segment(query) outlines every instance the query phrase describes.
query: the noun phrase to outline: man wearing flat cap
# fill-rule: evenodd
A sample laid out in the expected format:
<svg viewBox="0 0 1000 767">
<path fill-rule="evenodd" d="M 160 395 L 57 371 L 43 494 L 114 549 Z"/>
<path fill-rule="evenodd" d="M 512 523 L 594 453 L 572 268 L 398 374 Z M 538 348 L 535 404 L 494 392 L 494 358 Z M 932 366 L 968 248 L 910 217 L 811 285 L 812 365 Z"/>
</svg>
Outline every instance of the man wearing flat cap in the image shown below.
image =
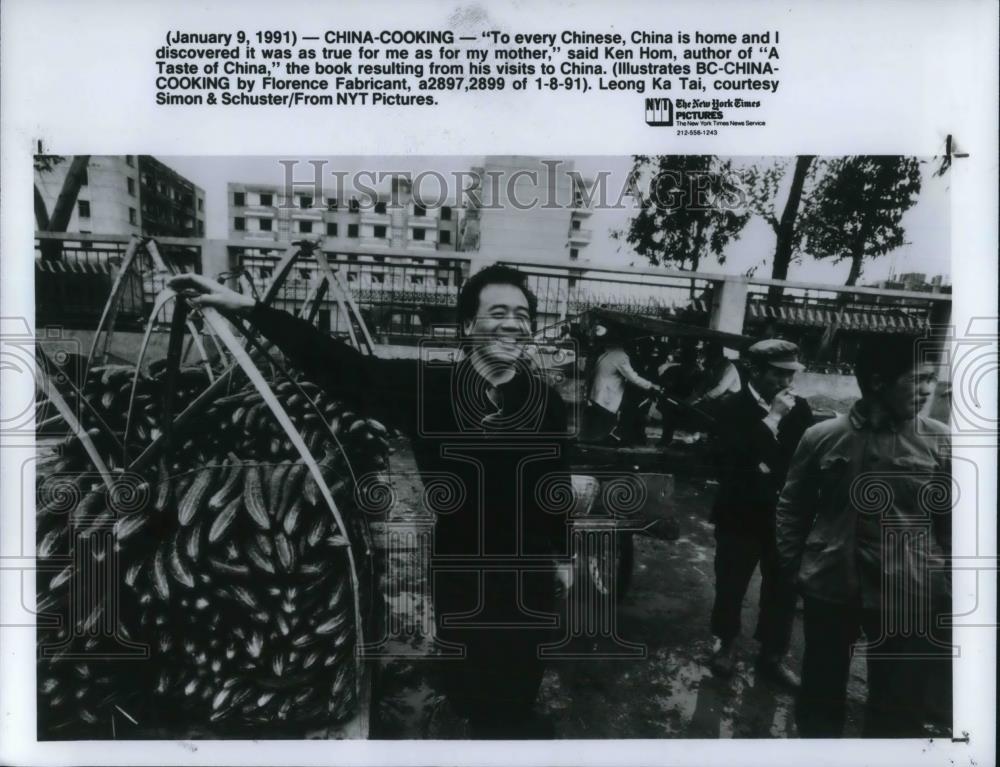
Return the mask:
<svg viewBox="0 0 1000 767">
<path fill-rule="evenodd" d="M 718 642 L 710 666 L 719 677 L 732 675 L 736 660 L 736 641 L 740 633 L 742 603 L 755 569 L 761 569 L 760 605 L 755 637 L 760 643 L 757 672 L 787 687 L 798 687 L 798 677 L 782 662 L 789 646 L 796 600 L 794 586 L 779 571 L 775 537 L 775 507 L 794 452 L 804 431 L 812 424 L 812 411 L 805 400 L 792 394 L 791 385 L 795 373 L 805 368 L 798 360 L 798 346 L 786 340 L 770 339 L 757 342 L 744 353 L 748 368 L 743 388 L 724 399 L 719 408 L 716 453 L 720 485 L 713 509 L 716 545 L 715 563 L 716 589 L 710 627 Z"/>
</svg>

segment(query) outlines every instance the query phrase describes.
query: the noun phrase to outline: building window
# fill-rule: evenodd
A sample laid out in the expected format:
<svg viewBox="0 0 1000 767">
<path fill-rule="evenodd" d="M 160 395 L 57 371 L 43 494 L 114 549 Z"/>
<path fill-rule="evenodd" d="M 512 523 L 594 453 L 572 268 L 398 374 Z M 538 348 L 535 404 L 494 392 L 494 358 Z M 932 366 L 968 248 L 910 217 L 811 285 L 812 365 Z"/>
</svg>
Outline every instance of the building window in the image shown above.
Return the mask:
<svg viewBox="0 0 1000 767">
<path fill-rule="evenodd" d="M 424 241 L 426 237 L 426 230 L 422 228 L 417 228 L 413 230 L 413 239 L 416 241 Z"/>
<path fill-rule="evenodd" d="M 338 236 L 338 227 L 337 223 L 333 222 L 326 223 L 326 232 L 327 236 L 335 237 Z"/>
<path fill-rule="evenodd" d="M 387 234 L 387 227 L 383 225 L 375 225 L 374 228 L 374 237 L 377 238 L 382 239 L 386 238 Z"/>
<path fill-rule="evenodd" d="M 573 219 L 571 223 L 571 226 L 573 230 L 580 230 L 581 226 L 581 221 L 578 219 Z"/>
<path fill-rule="evenodd" d="M 327 198 L 327 206 L 328 210 L 335 211 L 338 209 L 338 202 L 337 198 Z"/>
<path fill-rule="evenodd" d="M 234 217 L 234 229 L 237 231 L 245 231 L 246 227 L 245 217 Z"/>
<path fill-rule="evenodd" d="M 273 223 L 272 219 L 268 218 L 261 218 L 259 221 L 259 227 L 261 231 L 272 231 Z"/>
<path fill-rule="evenodd" d="M 268 193 L 260 193 L 260 205 L 262 206 L 271 207 L 273 204 L 273 195 Z"/>
<path fill-rule="evenodd" d="M 84 218 L 90 218 L 90 205 L 89 201 L 85 200 L 78 200 L 78 213 L 79 217 Z"/>
<path fill-rule="evenodd" d="M 439 231 L 439 244 L 451 244 L 451 232 L 447 230 Z"/>
<path fill-rule="evenodd" d="M 197 208 L 199 212 L 202 212 L 204 208 L 204 201 L 202 198 L 198 198 L 197 203 Z"/>
<path fill-rule="evenodd" d="M 86 250 L 92 249 L 92 243 L 88 240 L 81 240 L 80 245 L 81 249 Z M 82 230 L 81 228 L 80 233 L 83 234 L 91 234 L 92 232 L 88 230 Z"/>
<path fill-rule="evenodd" d="M 374 206 L 374 212 L 377 214 L 386 214 L 386 202 L 376 202 Z"/>
<path fill-rule="evenodd" d="M 579 253 L 579 249 L 575 248 L 571 248 L 569 253 L 571 261 L 572 260 L 574 260 L 578 259 Z"/>
<path fill-rule="evenodd" d="M 134 156 L 130 155 L 125 155 L 125 160 L 127 165 L 131 167 L 134 167 Z"/>
<path fill-rule="evenodd" d="M 239 207 L 245 207 L 245 193 L 241 192 L 234 192 L 234 206 Z"/>
<path fill-rule="evenodd" d="M 259 266 L 259 274 L 262 279 L 269 279 L 272 275 L 273 271 L 273 267 L 265 266 Z"/>
<path fill-rule="evenodd" d="M 440 216 L 441 220 L 448 221 L 452 220 L 452 209 L 446 206 L 441 208 L 441 212 Z"/>
<path fill-rule="evenodd" d="M 358 238 L 358 230 L 359 228 L 357 224 L 348 224 L 348 238 Z"/>
<path fill-rule="evenodd" d="M 312 221 L 299 221 L 299 233 L 312 233 Z"/>
<path fill-rule="evenodd" d="M 128 209 L 129 221 L 130 224 L 135 225 L 137 222 L 137 216 L 135 208 L 129 207 Z"/>
<path fill-rule="evenodd" d="M 312 207 L 313 198 L 311 196 L 303 195 L 300 198 L 300 209 L 308 209 Z"/>
<path fill-rule="evenodd" d="M 309 281 L 311 273 L 311 270 L 307 267 L 297 269 L 301 279 L 305 281 Z"/>
<path fill-rule="evenodd" d="M 355 198 L 351 198 L 349 205 L 349 212 L 355 213 L 359 212 L 360 208 L 359 201 Z"/>
<path fill-rule="evenodd" d="M 199 237 L 204 237 L 204 222 L 201 220 L 197 220 L 197 233 Z"/>
<path fill-rule="evenodd" d="M 84 168 L 81 175 L 81 186 L 86 186 L 89 184 L 89 180 L 88 169 Z"/>
<path fill-rule="evenodd" d="M 135 180 L 130 177 L 126 179 L 127 183 L 127 190 L 129 195 L 134 196 L 136 195 L 135 186 Z"/>
<path fill-rule="evenodd" d="M 413 214 L 416 217 L 422 217 L 426 215 L 426 207 L 422 205 L 414 203 L 414 207 Z"/>
</svg>

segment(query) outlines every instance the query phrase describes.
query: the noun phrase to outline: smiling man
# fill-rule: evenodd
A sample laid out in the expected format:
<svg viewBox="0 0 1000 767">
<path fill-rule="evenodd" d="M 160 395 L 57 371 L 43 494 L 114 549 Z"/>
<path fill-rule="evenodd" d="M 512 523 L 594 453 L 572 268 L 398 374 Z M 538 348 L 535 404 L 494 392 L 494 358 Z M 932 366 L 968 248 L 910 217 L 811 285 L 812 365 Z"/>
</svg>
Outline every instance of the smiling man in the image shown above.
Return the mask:
<svg viewBox="0 0 1000 767">
<path fill-rule="evenodd" d="M 537 304 L 521 272 L 495 264 L 476 273 L 464 283 L 456 307 L 464 354 L 456 364 L 368 357 L 287 313 L 266 307 L 201 276 L 174 277 L 170 286 L 191 296 L 191 302 L 246 318 L 310 378 L 364 414 L 396 427 L 410 438 L 417 466 L 425 483 L 450 489 L 448 505 L 427 509 L 437 515 L 430 575 L 437 638 L 464 657 L 445 657 L 439 662 L 444 690 L 455 711 L 469 719 L 472 738 L 527 738 L 552 736 L 546 722 L 532 711 L 544 671 L 538 645 L 553 639 L 557 561 L 568 556 L 567 512 L 553 509 L 544 500 L 561 497 L 561 481 L 569 488 L 566 406 L 525 355 L 525 343 L 531 339 Z"/>
</svg>

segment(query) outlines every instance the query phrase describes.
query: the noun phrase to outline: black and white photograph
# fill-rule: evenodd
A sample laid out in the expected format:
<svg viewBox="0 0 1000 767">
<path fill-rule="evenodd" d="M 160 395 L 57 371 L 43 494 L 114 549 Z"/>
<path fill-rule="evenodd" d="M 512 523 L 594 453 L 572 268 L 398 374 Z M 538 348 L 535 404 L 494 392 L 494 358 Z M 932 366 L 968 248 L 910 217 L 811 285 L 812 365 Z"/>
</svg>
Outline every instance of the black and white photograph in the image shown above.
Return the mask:
<svg viewBox="0 0 1000 767">
<path fill-rule="evenodd" d="M 0 16 L 0 763 L 22 767 L 130 765 L 600 767 L 613 765 L 941 767 L 996 764 L 998 258 L 1000 9 L 986 0 L 838 3 L 544 0 L 534 3 L 250 0 L 234 3 L 3 0 Z"/>
<path fill-rule="evenodd" d="M 478 739 L 951 737 L 951 646 L 940 616 L 950 613 L 949 378 L 936 332 L 950 317 L 949 158 L 676 155 L 617 157 L 240 158 L 36 155 L 36 328 L 53 330 L 39 346 L 37 493 L 38 736 L 53 739 L 303 738 Z"/>
</svg>

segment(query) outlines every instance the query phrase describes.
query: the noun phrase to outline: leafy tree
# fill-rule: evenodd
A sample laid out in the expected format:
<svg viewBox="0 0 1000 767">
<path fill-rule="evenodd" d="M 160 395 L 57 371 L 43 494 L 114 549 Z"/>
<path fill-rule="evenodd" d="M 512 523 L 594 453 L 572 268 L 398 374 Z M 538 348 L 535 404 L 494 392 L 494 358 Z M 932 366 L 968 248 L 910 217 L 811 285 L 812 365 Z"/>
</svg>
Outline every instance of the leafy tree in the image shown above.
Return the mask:
<svg viewBox="0 0 1000 767">
<path fill-rule="evenodd" d="M 613 233 L 615 239 L 623 239 L 640 255 L 644 257 L 653 265 L 671 265 L 677 268 L 695 271 L 706 256 L 713 255 L 723 264 L 725 258 L 724 251 L 730 241 L 738 239 L 751 214 L 746 210 L 729 161 L 723 161 L 712 155 L 667 155 L 654 157 L 636 155 L 633 162 L 632 179 L 650 180 L 640 185 L 649 192 L 639 197 L 640 208 L 626 230 Z"/>
<path fill-rule="evenodd" d="M 917 158 L 898 156 L 850 156 L 824 161 L 824 171 L 811 195 L 810 203 L 800 225 L 809 252 L 816 258 L 832 258 L 837 263 L 849 259 L 851 266 L 845 285 L 856 285 L 866 261 L 883 256 L 905 243 L 905 232 L 901 222 L 905 213 L 916 204 L 921 188 L 921 163 Z"/>
</svg>

